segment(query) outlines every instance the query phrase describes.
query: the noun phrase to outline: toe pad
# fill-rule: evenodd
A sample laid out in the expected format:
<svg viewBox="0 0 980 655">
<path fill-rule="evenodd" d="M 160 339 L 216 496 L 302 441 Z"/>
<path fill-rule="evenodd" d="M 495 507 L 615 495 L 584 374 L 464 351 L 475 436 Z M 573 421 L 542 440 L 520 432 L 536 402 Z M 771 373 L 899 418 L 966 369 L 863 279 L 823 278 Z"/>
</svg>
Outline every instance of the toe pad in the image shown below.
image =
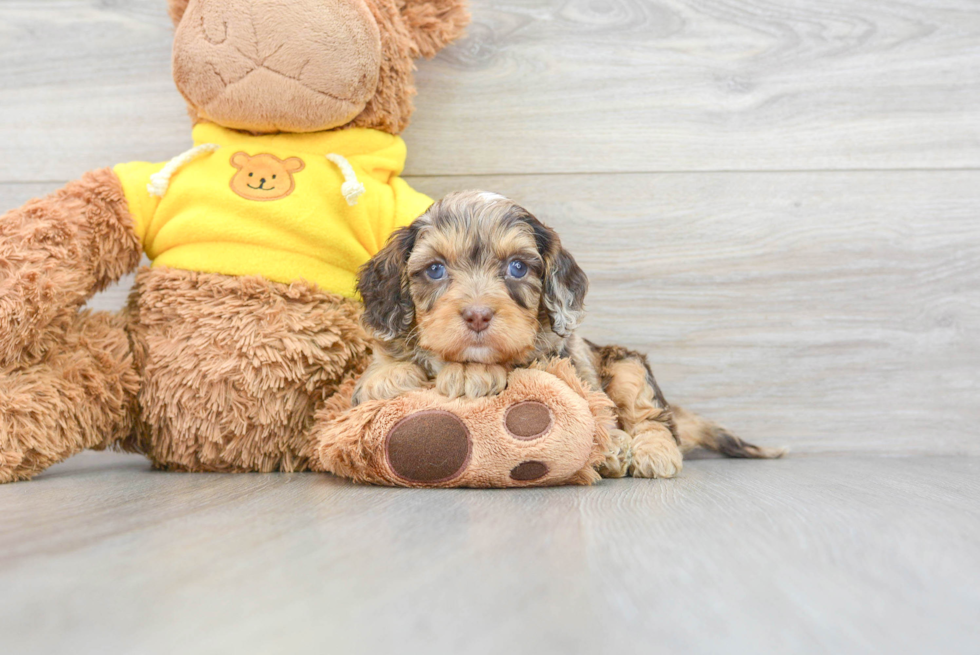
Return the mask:
<svg viewBox="0 0 980 655">
<path fill-rule="evenodd" d="M 412 414 L 398 423 L 388 435 L 385 446 L 389 466 L 394 473 L 406 481 L 420 483 L 434 483 L 448 481 L 459 475 L 465 468 L 470 456 L 471 442 L 469 432 L 461 420 L 449 412 L 437 410 L 430 410 Z"/>
<path fill-rule="evenodd" d="M 549 468 L 545 463 L 538 461 L 526 461 L 513 468 L 510 474 L 511 479 L 522 482 L 533 481 L 542 478 L 548 474 Z"/>
<path fill-rule="evenodd" d="M 553 423 L 553 417 L 550 409 L 545 404 L 535 401 L 525 401 L 516 404 L 508 410 L 505 419 L 505 426 L 508 432 L 516 439 L 530 441 L 544 436 L 550 429 Z"/>
</svg>

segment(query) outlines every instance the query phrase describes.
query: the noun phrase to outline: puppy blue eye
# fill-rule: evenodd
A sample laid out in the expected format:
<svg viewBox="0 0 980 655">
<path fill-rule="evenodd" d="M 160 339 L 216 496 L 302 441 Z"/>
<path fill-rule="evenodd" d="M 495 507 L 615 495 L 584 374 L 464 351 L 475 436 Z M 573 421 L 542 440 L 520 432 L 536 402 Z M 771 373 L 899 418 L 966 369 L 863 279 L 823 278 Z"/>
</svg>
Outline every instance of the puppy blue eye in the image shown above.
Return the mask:
<svg viewBox="0 0 980 655">
<path fill-rule="evenodd" d="M 508 274 L 515 278 L 521 278 L 525 276 L 527 272 L 527 266 L 524 262 L 517 260 L 510 262 L 508 269 Z"/>
<path fill-rule="evenodd" d="M 446 269 L 444 264 L 438 263 L 432 263 L 426 270 L 428 277 L 433 280 L 440 280 L 444 278 L 446 274 Z"/>
</svg>

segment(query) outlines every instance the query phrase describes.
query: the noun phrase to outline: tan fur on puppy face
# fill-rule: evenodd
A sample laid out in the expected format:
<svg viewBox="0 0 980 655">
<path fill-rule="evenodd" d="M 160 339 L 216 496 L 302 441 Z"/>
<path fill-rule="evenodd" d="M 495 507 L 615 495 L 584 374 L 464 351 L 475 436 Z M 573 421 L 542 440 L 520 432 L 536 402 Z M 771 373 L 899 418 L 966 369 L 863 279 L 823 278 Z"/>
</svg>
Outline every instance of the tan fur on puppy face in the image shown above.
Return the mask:
<svg viewBox="0 0 980 655">
<path fill-rule="evenodd" d="M 533 272 L 541 270 L 542 263 L 529 226 L 524 222 L 502 223 L 475 216 L 456 222 L 446 222 L 424 228 L 408 261 L 408 270 L 418 326 L 419 345 L 448 362 L 505 363 L 521 359 L 533 349 L 539 326 L 538 300 L 542 286 L 540 278 Z M 487 307 L 494 313 L 489 326 L 484 332 L 476 333 L 468 327 L 463 317 L 464 312 L 470 307 Z M 514 260 L 523 262 L 528 268 L 527 274 L 521 279 L 508 275 L 507 269 Z M 440 280 L 431 280 L 426 271 L 434 264 L 445 265 L 445 277 Z"/>
</svg>

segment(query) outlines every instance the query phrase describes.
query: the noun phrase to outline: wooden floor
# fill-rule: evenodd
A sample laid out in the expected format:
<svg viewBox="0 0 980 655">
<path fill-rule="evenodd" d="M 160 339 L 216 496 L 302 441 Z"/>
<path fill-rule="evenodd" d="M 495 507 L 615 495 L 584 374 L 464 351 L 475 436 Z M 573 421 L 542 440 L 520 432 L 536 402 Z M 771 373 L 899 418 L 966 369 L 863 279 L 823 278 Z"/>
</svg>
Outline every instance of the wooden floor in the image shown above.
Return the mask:
<svg viewBox="0 0 980 655">
<path fill-rule="evenodd" d="M 141 458 L 87 452 L 29 482 L 0 488 L 0 652 L 100 653 L 355 652 L 980 653 L 980 7 L 975 0 L 475 0 L 470 37 L 419 68 L 417 111 L 407 134 L 410 182 L 431 195 L 477 186 L 510 195 L 557 228 L 592 280 L 586 336 L 649 351 L 666 394 L 764 444 L 792 446 L 793 456 L 779 462 L 690 461 L 677 481 L 606 481 L 595 488 L 508 492 L 367 489 L 318 475 L 216 476 L 154 473 Z M 132 160 L 166 161 L 190 146 L 189 120 L 169 75 L 170 29 L 163 0 L 1 0 L 0 16 L 0 212 L 55 189 L 89 169 Z M 100 310 L 120 308 L 129 286 L 126 280 L 89 303 Z"/>
<path fill-rule="evenodd" d="M 87 453 L 51 470 L 35 482 L 0 489 L 0 621 L 4 653 L 385 653 L 976 653 L 980 642 L 980 460 L 968 457 L 800 456 L 776 463 L 711 459 L 690 461 L 681 478 L 670 481 L 607 481 L 594 488 L 500 491 L 397 490 L 354 486 L 326 475 L 194 475 L 154 472 L 140 457 Z"/>
</svg>

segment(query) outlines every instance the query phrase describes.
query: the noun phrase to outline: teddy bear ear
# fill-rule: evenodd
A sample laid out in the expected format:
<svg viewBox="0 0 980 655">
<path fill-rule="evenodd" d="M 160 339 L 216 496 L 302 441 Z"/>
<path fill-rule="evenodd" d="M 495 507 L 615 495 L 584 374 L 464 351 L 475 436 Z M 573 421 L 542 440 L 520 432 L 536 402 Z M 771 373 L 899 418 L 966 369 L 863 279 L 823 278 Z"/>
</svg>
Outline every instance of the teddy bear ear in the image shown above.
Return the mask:
<svg viewBox="0 0 980 655">
<path fill-rule="evenodd" d="M 406 24 L 413 37 L 420 54 L 430 59 L 442 49 L 462 35 L 470 20 L 470 15 L 466 8 L 467 0 L 404 0 L 402 11 Z"/>
<path fill-rule="evenodd" d="M 179 24 L 181 19 L 185 12 L 190 0 L 168 0 L 168 12 L 175 26 Z"/>
</svg>

